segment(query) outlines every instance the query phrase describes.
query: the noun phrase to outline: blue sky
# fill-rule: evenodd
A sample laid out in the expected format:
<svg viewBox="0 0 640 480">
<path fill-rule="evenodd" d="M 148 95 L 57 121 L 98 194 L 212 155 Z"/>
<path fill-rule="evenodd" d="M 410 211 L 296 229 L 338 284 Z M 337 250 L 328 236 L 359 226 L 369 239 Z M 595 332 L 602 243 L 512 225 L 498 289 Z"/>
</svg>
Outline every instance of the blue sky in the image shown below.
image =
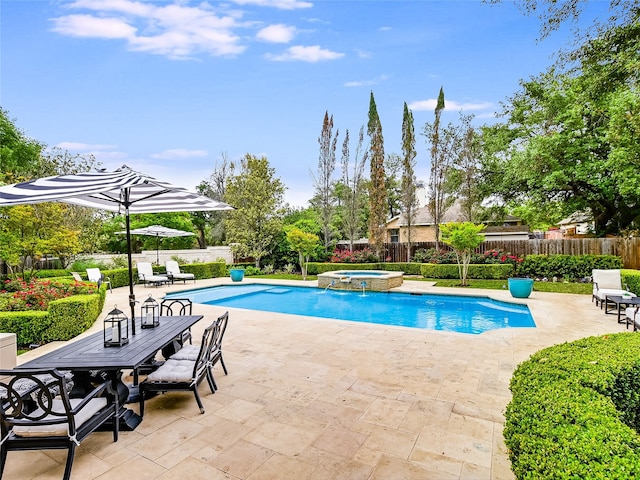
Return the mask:
<svg viewBox="0 0 640 480">
<path fill-rule="evenodd" d="M 570 30 L 568 26 L 539 43 L 539 20 L 525 16 L 510 2 L 492 5 L 475 1 L 447 1 L 229 0 L 224 2 L 176 0 L 156 1 L 106 0 L 46 1 L 3 0 L 1 4 L 0 104 L 27 136 L 74 153 L 92 153 L 109 170 L 123 164 L 191 189 L 210 174 L 224 151 L 232 161 L 249 154 L 266 157 L 286 186 L 285 201 L 302 207 L 314 193 L 310 173 L 317 170 L 320 132 L 325 111 L 334 116 L 334 128 L 340 130 L 338 160 L 345 128 L 355 140 L 361 124 L 366 126 L 370 91 L 374 93 L 383 131 L 386 153 L 401 153 L 402 108 L 405 100 L 413 111 L 417 136 L 417 178 L 428 180 L 429 154 L 422 132 L 425 122 L 433 120 L 434 101 L 442 85 L 446 99 L 445 121 L 456 121 L 460 112 L 476 115 L 476 123 L 493 122 L 501 103 L 518 90 L 519 81 L 542 72 L 552 63 L 552 54 L 569 44 Z M 586 18 L 606 15 L 608 2 L 589 2 Z"/>
</svg>

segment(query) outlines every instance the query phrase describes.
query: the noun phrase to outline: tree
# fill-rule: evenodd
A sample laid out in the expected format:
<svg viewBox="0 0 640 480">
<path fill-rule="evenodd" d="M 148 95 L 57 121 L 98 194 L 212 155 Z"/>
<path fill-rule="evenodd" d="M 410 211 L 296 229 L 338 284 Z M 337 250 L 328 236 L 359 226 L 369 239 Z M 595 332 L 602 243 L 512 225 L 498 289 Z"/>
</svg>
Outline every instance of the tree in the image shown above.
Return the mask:
<svg viewBox="0 0 640 480">
<path fill-rule="evenodd" d="M 369 152 L 370 168 L 370 176 L 369 199 L 370 210 L 369 219 L 369 243 L 379 258 L 382 256 L 386 233 L 385 225 L 386 223 L 386 210 L 387 202 L 386 195 L 384 162 L 385 158 L 384 149 L 384 142 L 381 123 L 378 114 L 373 92 L 370 93 L 370 103 L 368 119 L 368 134 L 370 138 Z"/>
<path fill-rule="evenodd" d="M 8 117 L 8 112 L 0 107 L 0 184 L 3 183 L 9 184 L 33 178 L 41 163 L 41 155 L 44 145 L 34 140 L 29 138 L 15 126 L 14 122 Z"/>
<path fill-rule="evenodd" d="M 211 212 L 191 212 L 193 223 L 197 230 L 199 247 L 202 249 L 206 248 L 208 242 L 214 245 L 222 245 L 225 240 L 224 219 L 227 213 L 223 211 L 213 211 Z M 221 156 L 220 163 L 216 162 L 213 171 L 207 180 L 203 180 L 196 188 L 197 192 L 203 195 L 218 201 L 223 201 L 225 194 L 226 184 L 234 163 L 230 161 L 226 152 L 222 152 Z"/>
<path fill-rule="evenodd" d="M 225 201 L 236 209 L 229 212 L 225 221 L 227 240 L 237 255 L 254 258 L 256 267 L 260 268 L 260 260 L 272 251 L 275 238 L 282 229 L 281 210 L 285 187 L 280 179 L 275 177 L 275 169 L 271 168 L 266 157 L 258 158 L 247 153 L 241 161 L 240 172 L 236 175 L 231 175 L 228 181 L 225 196 Z"/>
<path fill-rule="evenodd" d="M 451 222 L 441 225 L 441 229 L 442 241 L 453 248 L 455 252 L 458 264 L 460 278 L 462 286 L 467 286 L 467 276 L 472 254 L 484 240 L 484 235 L 480 234 L 486 226 L 482 224 L 476 225 L 470 222 L 457 223 Z"/>
<path fill-rule="evenodd" d="M 327 110 L 325 113 L 321 134 L 318 140 L 320 147 L 317 176 L 312 175 L 315 189 L 315 197 L 320 214 L 325 254 L 328 253 L 332 235 L 332 223 L 334 214 L 335 200 L 333 193 L 333 174 L 335 170 L 337 141 L 339 134 L 339 130 L 333 136 L 333 116 L 329 117 Z"/>
<path fill-rule="evenodd" d="M 401 192 L 402 180 L 399 176 L 402 168 L 402 159 L 397 153 L 391 153 L 386 156 L 384 164 L 385 180 L 385 185 L 388 209 L 387 212 L 387 218 L 391 218 L 400 214 L 402 210 Z"/>
<path fill-rule="evenodd" d="M 363 149 L 364 133 L 364 126 L 361 126 L 359 133 L 355 154 L 355 158 L 352 166 L 350 164 L 349 131 L 346 130 L 345 137 L 342 148 L 342 155 L 341 162 L 342 176 L 341 185 L 338 186 L 338 196 L 342 201 L 342 221 L 345 237 L 349 240 L 350 246 L 350 251 L 353 251 L 353 243 L 360 237 L 366 223 L 366 214 L 363 213 L 365 209 L 366 201 L 366 190 L 363 177 L 364 171 L 364 167 L 368 158 L 368 151 Z"/>
<path fill-rule="evenodd" d="M 597 235 L 615 234 L 640 222 L 640 154 L 637 143 L 640 103 L 638 92 L 640 70 L 637 66 L 637 52 L 640 48 L 640 18 L 635 23 L 618 27 L 587 43 L 580 50 L 578 64 L 569 72 L 559 72 L 555 66 L 537 77 L 522 83 L 522 89 L 511 98 L 505 112 L 507 123 L 484 129 L 483 138 L 493 137 L 491 150 L 486 159 L 487 170 L 493 172 L 493 190 L 505 200 L 530 200 L 542 206 L 562 204 L 565 216 L 578 211 L 590 211 L 593 215 Z"/>
<path fill-rule="evenodd" d="M 296 227 L 289 227 L 286 232 L 286 238 L 290 245 L 292 250 L 298 252 L 299 258 L 299 262 L 303 279 L 306 280 L 307 274 L 307 268 L 310 257 L 314 252 L 319 242 L 319 237 L 314 234 L 306 232 Z"/>
<path fill-rule="evenodd" d="M 33 205 L 20 205 L 6 208 L 6 215 L 0 226 L 0 257 L 7 265 L 11 273 L 18 273 L 30 277 L 38 267 L 38 261 L 46 254 L 55 254 L 59 257 L 62 264 L 66 266 L 70 258 L 80 251 L 79 231 L 73 230 L 65 226 L 65 217 L 71 206 L 59 203 L 44 203 Z"/>
<path fill-rule="evenodd" d="M 481 204 L 484 199 L 480 184 L 480 139 L 472 125 L 473 116 L 469 115 L 461 115 L 459 135 L 460 135 L 458 152 L 454 160 L 454 174 L 457 178 L 454 180 L 456 185 L 455 189 L 458 193 L 458 197 L 461 203 L 461 209 L 466 220 L 471 222 L 475 222 L 479 221 L 481 214 Z"/>
<path fill-rule="evenodd" d="M 403 153 L 402 162 L 402 169 L 401 192 L 400 198 L 402 209 L 406 219 L 407 233 L 407 262 L 410 262 L 413 230 L 413 223 L 415 215 L 415 210 L 417 206 L 416 191 L 416 180 L 414 171 L 415 167 L 415 158 L 417 154 L 415 146 L 415 136 L 413 115 L 405 101 L 404 105 L 402 129 L 402 149 Z"/>
<path fill-rule="evenodd" d="M 434 220 L 435 236 L 435 248 L 439 249 L 439 228 L 445 212 L 452 204 L 454 199 L 449 194 L 448 186 L 454 158 L 456 154 L 458 135 L 456 127 L 451 124 L 443 130 L 441 126 L 441 113 L 445 106 L 445 98 L 442 86 L 439 93 L 435 110 L 435 118 L 433 124 L 427 123 L 424 128 L 424 133 L 430 146 L 431 160 L 431 165 L 429 187 L 428 208 Z"/>
</svg>

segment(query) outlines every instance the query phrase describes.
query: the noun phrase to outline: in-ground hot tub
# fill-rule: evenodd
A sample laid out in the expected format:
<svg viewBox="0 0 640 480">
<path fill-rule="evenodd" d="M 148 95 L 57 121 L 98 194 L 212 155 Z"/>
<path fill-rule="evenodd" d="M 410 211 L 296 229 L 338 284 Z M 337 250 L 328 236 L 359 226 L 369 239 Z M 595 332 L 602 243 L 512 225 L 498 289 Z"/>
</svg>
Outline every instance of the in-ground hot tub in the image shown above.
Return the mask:
<svg viewBox="0 0 640 480">
<path fill-rule="evenodd" d="M 326 288 L 348 290 L 360 290 L 364 288 L 373 291 L 386 291 L 399 286 L 403 284 L 403 272 L 372 270 L 340 270 L 338 271 L 331 271 L 317 275 L 318 285 L 319 288 Z"/>
</svg>

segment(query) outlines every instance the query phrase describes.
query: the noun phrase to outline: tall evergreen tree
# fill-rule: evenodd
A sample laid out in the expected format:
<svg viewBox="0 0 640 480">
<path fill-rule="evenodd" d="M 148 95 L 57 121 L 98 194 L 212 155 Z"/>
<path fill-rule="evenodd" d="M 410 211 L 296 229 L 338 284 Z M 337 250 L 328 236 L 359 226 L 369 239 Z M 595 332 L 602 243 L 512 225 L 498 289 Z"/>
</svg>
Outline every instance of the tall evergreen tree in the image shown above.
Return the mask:
<svg viewBox="0 0 640 480">
<path fill-rule="evenodd" d="M 363 211 L 366 205 L 366 194 L 363 176 L 364 170 L 368 157 L 368 151 L 363 152 L 364 130 L 364 126 L 361 126 L 353 164 L 351 172 L 350 169 L 349 131 L 346 129 L 345 138 L 343 142 L 341 164 L 343 189 L 341 189 L 342 193 L 343 211 L 343 230 L 344 236 L 350 241 L 350 251 L 353 251 L 353 247 L 354 241 L 360 237 L 363 229 Z"/>
<path fill-rule="evenodd" d="M 431 164 L 428 206 L 434 221 L 436 250 L 439 246 L 439 227 L 445 212 L 448 207 L 446 200 L 446 195 L 445 186 L 451 159 L 448 154 L 445 143 L 441 137 L 441 113 L 445 106 L 445 98 L 442 86 L 439 93 L 435 110 L 435 116 L 434 123 L 425 125 L 425 134 L 431 144 Z"/>
<path fill-rule="evenodd" d="M 332 228 L 335 206 L 335 198 L 333 194 L 333 187 L 334 185 L 333 174 L 335 170 L 337 141 L 339 133 L 338 130 L 333 136 L 333 116 L 330 116 L 326 110 L 325 114 L 321 134 L 318 140 L 320 147 L 317 176 L 312 174 L 315 190 L 315 197 L 320 214 L 325 255 L 328 251 L 332 236 Z"/>
<path fill-rule="evenodd" d="M 369 243 L 379 257 L 382 257 L 384 246 L 386 230 L 385 226 L 386 220 L 386 216 L 387 200 L 386 196 L 384 163 L 385 159 L 384 148 L 384 143 L 381 123 L 378 114 L 373 92 L 371 92 L 368 120 L 368 134 L 370 138 L 369 154 L 370 162 L 370 180 L 369 201 L 370 205 L 369 228 Z"/>
<path fill-rule="evenodd" d="M 401 202 L 407 225 L 407 262 L 410 262 L 413 228 L 413 222 L 415 215 L 415 210 L 417 205 L 416 196 L 416 182 L 414 170 L 416 162 L 415 158 L 417 154 L 415 146 L 415 140 L 414 121 L 412 112 L 408 108 L 406 101 L 404 105 L 402 129 L 402 149 L 403 153 L 402 162 Z"/>
</svg>

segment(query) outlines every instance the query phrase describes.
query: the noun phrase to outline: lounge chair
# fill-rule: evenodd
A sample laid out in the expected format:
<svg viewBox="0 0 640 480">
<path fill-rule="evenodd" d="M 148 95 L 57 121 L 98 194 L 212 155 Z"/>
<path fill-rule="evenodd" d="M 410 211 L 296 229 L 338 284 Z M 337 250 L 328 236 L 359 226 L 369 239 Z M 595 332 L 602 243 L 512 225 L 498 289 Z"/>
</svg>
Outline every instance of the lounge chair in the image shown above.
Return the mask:
<svg viewBox="0 0 640 480">
<path fill-rule="evenodd" d="M 605 270 L 599 269 L 592 270 L 593 286 L 592 302 L 595 300 L 597 306 L 601 308 L 606 301 L 606 296 L 620 296 L 624 294 L 629 293 L 627 287 L 623 288 L 621 277 L 621 271 L 618 269 Z M 631 292 L 631 296 L 635 297 L 636 295 Z"/>
<path fill-rule="evenodd" d="M 102 283 L 107 284 L 110 291 L 112 292 L 112 288 L 110 278 L 101 273 L 99 268 L 88 268 L 86 269 L 88 280 L 91 282 L 96 282 L 99 288 Z"/>
<path fill-rule="evenodd" d="M 195 284 L 196 279 L 194 273 L 181 273 L 179 266 L 177 261 L 172 260 L 168 260 L 165 264 L 167 275 L 175 280 L 182 280 L 184 284 L 188 280 L 193 280 Z"/>
<path fill-rule="evenodd" d="M 71 272 L 71 274 L 73 277 L 75 281 L 80 282 L 84 282 L 84 281 L 78 272 Z"/>
<path fill-rule="evenodd" d="M 634 305 L 627 307 L 625 311 L 627 329 L 630 324 L 633 326 L 633 331 L 640 329 L 640 305 Z"/>
<path fill-rule="evenodd" d="M 151 263 L 147 262 L 137 262 L 137 268 L 139 280 L 145 284 L 153 284 L 154 286 L 158 286 L 169 282 L 169 277 L 154 274 Z"/>
</svg>

